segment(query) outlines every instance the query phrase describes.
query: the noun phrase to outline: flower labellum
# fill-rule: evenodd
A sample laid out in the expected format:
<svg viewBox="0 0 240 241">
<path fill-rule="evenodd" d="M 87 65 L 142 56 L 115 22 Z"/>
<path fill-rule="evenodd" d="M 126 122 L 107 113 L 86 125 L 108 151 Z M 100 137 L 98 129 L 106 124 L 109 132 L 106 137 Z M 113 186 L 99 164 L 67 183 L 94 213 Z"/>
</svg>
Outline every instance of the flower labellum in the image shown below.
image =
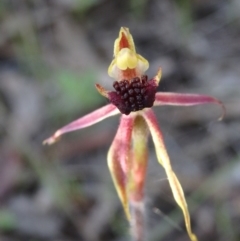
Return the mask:
<svg viewBox="0 0 240 241">
<path fill-rule="evenodd" d="M 184 193 L 180 183 L 173 169 L 163 140 L 163 136 L 152 108 L 154 106 L 172 105 L 177 106 L 190 106 L 211 103 L 219 104 L 222 107 L 223 113 L 220 119 L 225 115 L 225 107 L 220 101 L 213 97 L 205 95 L 167 92 L 156 92 L 161 76 L 161 69 L 159 69 L 155 77 L 149 80 L 145 72 L 149 66 L 148 60 L 136 53 L 134 42 L 128 28 L 122 27 L 114 44 L 114 57 L 108 69 L 108 73 L 110 77 L 114 78 L 113 87 L 114 90 L 107 90 L 97 83 L 96 88 L 100 94 L 109 99 L 110 104 L 100 108 L 74 121 L 55 132 L 51 137 L 44 141 L 44 144 L 51 144 L 58 140 L 60 136 L 65 133 L 88 127 L 109 117 L 121 113 L 120 123 L 115 137 L 108 153 L 107 160 L 113 181 L 127 217 L 131 225 L 131 233 L 134 240 L 139 241 L 145 240 L 144 211 L 144 188 L 148 158 L 148 150 L 147 145 L 149 134 L 152 136 L 158 161 L 161 166 L 165 169 L 173 196 L 183 213 L 187 232 L 191 241 L 197 241 L 197 238 L 192 231 L 190 217 Z"/>
</svg>

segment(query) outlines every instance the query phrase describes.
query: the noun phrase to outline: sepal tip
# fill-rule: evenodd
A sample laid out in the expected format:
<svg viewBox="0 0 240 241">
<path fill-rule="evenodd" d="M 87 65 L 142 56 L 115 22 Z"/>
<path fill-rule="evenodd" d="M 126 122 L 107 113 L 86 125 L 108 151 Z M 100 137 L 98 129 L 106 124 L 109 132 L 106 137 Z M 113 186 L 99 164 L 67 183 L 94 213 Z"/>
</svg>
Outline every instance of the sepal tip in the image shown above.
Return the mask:
<svg viewBox="0 0 240 241">
<path fill-rule="evenodd" d="M 221 106 L 222 110 L 222 114 L 218 119 L 218 121 L 222 121 L 223 119 L 226 115 L 226 108 L 224 104 L 220 101 L 218 101 L 218 104 Z"/>
<path fill-rule="evenodd" d="M 61 132 L 59 131 L 58 130 L 55 134 L 48 138 L 49 139 L 44 140 L 42 144 L 45 145 L 51 145 L 58 141 L 60 138 Z"/>
<path fill-rule="evenodd" d="M 158 85 L 162 76 L 162 68 L 159 68 L 157 74 L 154 78 L 155 82 L 156 80 L 157 85 Z"/>
<path fill-rule="evenodd" d="M 108 91 L 104 89 L 101 85 L 97 84 L 95 84 L 95 86 L 98 92 L 103 96 L 107 98 L 108 98 Z"/>
</svg>

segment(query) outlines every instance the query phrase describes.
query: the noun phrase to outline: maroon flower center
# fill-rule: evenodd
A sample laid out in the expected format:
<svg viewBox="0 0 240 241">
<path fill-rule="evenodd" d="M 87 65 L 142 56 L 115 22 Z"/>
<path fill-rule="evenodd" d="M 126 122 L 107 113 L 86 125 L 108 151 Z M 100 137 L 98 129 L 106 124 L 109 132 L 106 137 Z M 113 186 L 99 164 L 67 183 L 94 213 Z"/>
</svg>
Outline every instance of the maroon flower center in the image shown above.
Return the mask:
<svg viewBox="0 0 240 241">
<path fill-rule="evenodd" d="M 120 111 L 122 113 L 127 115 L 131 112 L 133 112 L 141 110 L 147 107 L 152 107 L 155 99 L 155 95 L 157 86 L 154 80 L 149 80 L 148 82 L 148 78 L 145 74 L 141 78 L 137 77 L 134 78 L 130 80 L 131 81 L 127 80 L 115 81 L 113 84 L 113 86 L 116 91 L 113 91 L 109 93 L 109 98 L 111 103 L 115 105 Z"/>
</svg>

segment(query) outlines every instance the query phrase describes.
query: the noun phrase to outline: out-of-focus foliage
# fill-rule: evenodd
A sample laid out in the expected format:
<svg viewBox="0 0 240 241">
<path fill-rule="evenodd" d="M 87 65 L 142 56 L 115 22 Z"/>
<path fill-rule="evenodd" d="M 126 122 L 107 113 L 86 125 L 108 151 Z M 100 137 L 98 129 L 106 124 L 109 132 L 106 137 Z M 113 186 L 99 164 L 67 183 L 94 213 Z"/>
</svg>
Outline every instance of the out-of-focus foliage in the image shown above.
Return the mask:
<svg viewBox="0 0 240 241">
<path fill-rule="evenodd" d="M 114 118 L 85 131 L 68 135 L 51 148 L 43 147 L 41 142 L 55 130 L 76 117 L 106 103 L 104 99 L 96 93 L 94 84 L 98 83 L 111 89 L 113 80 L 107 75 L 107 68 L 112 58 L 112 46 L 121 25 L 129 27 L 135 39 L 138 52 L 150 61 L 149 77 L 153 76 L 160 65 L 163 69 L 162 90 L 167 91 L 202 93 L 215 96 L 226 104 L 227 114 L 223 122 L 217 122 L 220 113 L 214 107 L 184 108 L 161 108 L 157 111 L 174 169 L 179 177 L 187 194 L 195 231 L 201 240 L 239 240 L 240 209 L 239 148 L 240 118 L 239 112 L 240 80 L 239 58 L 240 46 L 240 9 L 239 0 L 226 1 L 222 0 L 179 0 L 144 0 L 138 1 L 104 0 L 0 0 L 0 211 L 0 240 L 52 240 L 117 240 L 128 233 L 127 223 L 122 223 L 123 215 L 119 215 L 121 209 L 108 172 L 106 162 L 107 149 L 113 138 L 118 122 Z M 186 233 L 183 229 L 180 211 L 174 205 L 164 174 L 155 162 L 155 155 L 150 150 L 149 176 L 146 188 L 150 239 L 167 240 L 186 240 Z"/>
</svg>

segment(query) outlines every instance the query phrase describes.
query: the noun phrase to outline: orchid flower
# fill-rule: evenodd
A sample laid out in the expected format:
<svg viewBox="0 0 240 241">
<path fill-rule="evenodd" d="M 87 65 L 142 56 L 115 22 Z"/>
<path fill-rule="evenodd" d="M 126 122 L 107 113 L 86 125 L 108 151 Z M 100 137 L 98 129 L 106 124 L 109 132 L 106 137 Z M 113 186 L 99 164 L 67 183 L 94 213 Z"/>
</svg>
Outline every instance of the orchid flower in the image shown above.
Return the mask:
<svg viewBox="0 0 240 241">
<path fill-rule="evenodd" d="M 134 240 L 144 240 L 144 187 L 146 176 L 148 153 L 147 141 L 150 132 L 153 140 L 158 161 L 165 170 L 175 201 L 180 207 L 183 213 L 187 232 L 191 241 L 197 241 L 197 238 L 192 231 L 190 217 L 184 193 L 180 183 L 173 169 L 163 140 L 163 136 L 152 108 L 154 106 L 170 105 L 181 106 L 190 106 L 211 103 L 217 103 L 225 111 L 223 104 L 217 99 L 207 95 L 175 93 L 167 92 L 156 92 L 161 76 L 161 69 L 159 69 L 155 77 L 149 80 L 145 72 L 148 68 L 149 64 L 147 60 L 136 52 L 134 42 L 128 28 L 122 27 L 114 44 L 114 57 L 108 69 L 109 76 L 115 79 L 113 86 L 114 90 L 107 90 L 99 84 L 95 84 L 99 93 L 108 99 L 110 103 L 74 121 L 58 130 L 49 138 L 44 141 L 44 144 L 52 144 L 62 135 L 69 132 L 88 127 L 114 115 L 121 114 L 120 124 L 115 137 L 108 153 L 107 160 L 114 184 L 128 220 L 129 220 Z"/>
</svg>

